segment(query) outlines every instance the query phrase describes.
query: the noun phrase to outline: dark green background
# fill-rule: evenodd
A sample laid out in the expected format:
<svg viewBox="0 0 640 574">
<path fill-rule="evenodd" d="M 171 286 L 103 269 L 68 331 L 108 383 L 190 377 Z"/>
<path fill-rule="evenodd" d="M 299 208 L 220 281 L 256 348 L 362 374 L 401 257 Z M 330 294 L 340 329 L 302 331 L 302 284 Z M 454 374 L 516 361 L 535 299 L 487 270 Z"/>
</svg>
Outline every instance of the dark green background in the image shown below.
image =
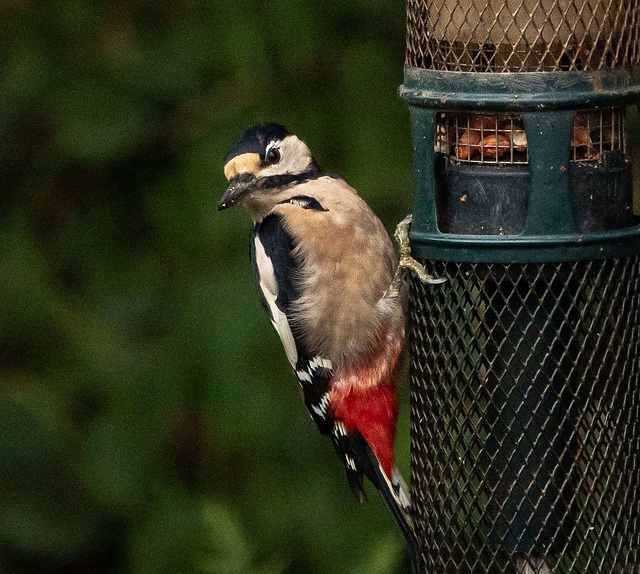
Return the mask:
<svg viewBox="0 0 640 574">
<path fill-rule="evenodd" d="M 363 195 L 390 230 L 410 211 L 412 179 L 408 111 L 395 92 L 401 82 L 404 44 L 404 2 L 399 0 L 234 0 L 229 2 L 196 0 L 0 0 L 0 132 L 0 574 L 47 573 L 216 574 L 379 574 L 403 572 L 403 544 L 383 504 L 371 488 L 368 504 L 355 503 L 330 442 L 319 435 L 302 405 L 282 348 L 257 299 L 248 260 L 249 218 L 239 209 L 218 213 L 215 206 L 224 189 L 223 162 L 230 145 L 243 129 L 259 121 L 280 121 L 309 143 L 320 165 L 343 176 Z M 409 459 L 406 384 L 397 454 L 406 476 Z"/>
<path fill-rule="evenodd" d="M 387 0 L 167 1 L 7 0 L 0 3 L 2 82 L 0 89 L 0 520 L 0 572 L 270 574 L 283 572 L 367 574 L 402 572 L 403 544 L 380 499 L 371 488 L 368 504 L 355 503 L 330 442 L 319 435 L 301 403 L 297 387 L 278 340 L 258 302 L 248 260 L 249 219 L 240 209 L 217 213 L 216 204 L 225 187 L 222 165 L 232 141 L 247 127 L 259 121 L 280 121 L 309 143 L 320 165 L 345 177 L 372 206 L 390 230 L 410 211 L 412 173 L 408 111 L 395 92 L 403 77 L 404 2 Z M 408 466 L 407 386 L 397 455 L 405 474 Z"/>
</svg>

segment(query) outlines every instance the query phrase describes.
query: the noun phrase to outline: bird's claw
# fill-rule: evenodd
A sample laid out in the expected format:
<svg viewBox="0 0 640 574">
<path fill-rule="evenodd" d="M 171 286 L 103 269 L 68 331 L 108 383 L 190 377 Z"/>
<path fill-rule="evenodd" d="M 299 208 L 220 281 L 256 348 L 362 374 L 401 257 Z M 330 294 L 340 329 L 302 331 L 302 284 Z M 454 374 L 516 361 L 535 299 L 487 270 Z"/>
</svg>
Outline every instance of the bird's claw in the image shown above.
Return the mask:
<svg viewBox="0 0 640 574">
<path fill-rule="evenodd" d="M 408 254 L 407 256 L 401 256 L 399 263 L 399 269 L 407 270 L 413 272 L 421 282 L 429 284 L 441 284 L 447 281 L 447 278 L 436 278 L 426 272 L 424 266 Z"/>
<path fill-rule="evenodd" d="M 401 221 L 397 226 L 394 235 L 399 245 L 399 252 L 400 256 L 399 260 L 398 271 L 412 271 L 423 283 L 432 284 L 440 284 L 446 282 L 448 278 L 435 278 L 426 272 L 424 266 L 412 257 L 409 237 L 408 233 L 412 220 L 412 215 L 410 214 Z"/>
</svg>

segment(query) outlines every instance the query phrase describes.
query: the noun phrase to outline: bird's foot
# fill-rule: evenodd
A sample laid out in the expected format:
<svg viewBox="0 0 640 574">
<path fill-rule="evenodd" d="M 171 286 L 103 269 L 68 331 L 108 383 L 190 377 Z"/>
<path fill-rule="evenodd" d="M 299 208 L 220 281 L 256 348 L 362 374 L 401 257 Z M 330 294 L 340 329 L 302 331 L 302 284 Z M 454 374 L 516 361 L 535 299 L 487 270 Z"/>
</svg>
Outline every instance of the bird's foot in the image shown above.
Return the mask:
<svg viewBox="0 0 640 574">
<path fill-rule="evenodd" d="M 399 245 L 400 258 L 411 255 L 411 248 L 408 234 L 412 221 L 412 214 L 408 214 L 401 222 L 397 224 L 394 236 Z"/>
<path fill-rule="evenodd" d="M 410 214 L 401 221 L 397 226 L 394 235 L 399 245 L 399 263 L 396 275 L 404 274 L 407 270 L 413 272 L 423 283 L 434 284 L 440 284 L 446 282 L 448 278 L 435 278 L 426 272 L 424 266 L 412 257 L 409 237 L 408 233 L 412 220 L 412 215 Z"/>
</svg>

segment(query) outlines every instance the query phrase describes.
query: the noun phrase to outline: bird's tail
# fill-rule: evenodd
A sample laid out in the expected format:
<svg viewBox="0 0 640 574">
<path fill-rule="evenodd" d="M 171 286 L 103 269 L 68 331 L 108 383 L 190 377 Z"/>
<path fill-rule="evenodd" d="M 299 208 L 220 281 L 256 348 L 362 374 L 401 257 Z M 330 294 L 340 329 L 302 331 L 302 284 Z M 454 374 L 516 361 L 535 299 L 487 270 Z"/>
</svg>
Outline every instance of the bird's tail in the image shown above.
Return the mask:
<svg viewBox="0 0 640 574">
<path fill-rule="evenodd" d="M 367 453 L 370 463 L 369 470 L 373 476 L 365 473 L 380 492 L 385 503 L 404 537 L 411 566 L 412 574 L 421 574 L 421 561 L 418 542 L 415 532 L 411 509 L 411 504 L 409 490 L 400 472 L 395 465 L 392 469 L 390 479 L 380 465 L 371 448 L 365 441 Z"/>
<path fill-rule="evenodd" d="M 364 497 L 362 478 L 363 473 L 381 494 L 384 501 L 404 537 L 411 566 L 411 574 L 422 574 L 420 553 L 411 513 L 411 507 L 409 490 L 402 476 L 397 467 L 393 466 L 389 477 L 384 470 L 369 444 L 358 431 L 350 435 L 341 437 L 343 441 L 335 440 L 334 442 L 344 460 L 351 489 L 361 502 Z M 346 453 L 355 464 L 357 470 L 350 470 L 349 459 Z"/>
<path fill-rule="evenodd" d="M 421 562 L 417 537 L 415 533 L 413 519 L 411 513 L 410 497 L 408 488 L 403 478 L 398 469 L 394 465 L 390 480 L 381 468 L 379 473 L 382 480 L 379 490 L 386 505 L 394 518 L 404 537 L 407 550 L 411 566 L 412 574 L 421 574 L 420 567 Z"/>
</svg>

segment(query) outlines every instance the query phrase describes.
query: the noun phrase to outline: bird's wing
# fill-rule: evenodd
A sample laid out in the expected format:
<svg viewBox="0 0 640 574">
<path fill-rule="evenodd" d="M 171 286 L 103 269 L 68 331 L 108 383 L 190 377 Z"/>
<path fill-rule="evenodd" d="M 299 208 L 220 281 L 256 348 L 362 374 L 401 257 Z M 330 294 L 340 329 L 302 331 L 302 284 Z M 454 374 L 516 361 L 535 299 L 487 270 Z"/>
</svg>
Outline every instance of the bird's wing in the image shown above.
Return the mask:
<svg viewBox="0 0 640 574">
<path fill-rule="evenodd" d="M 254 227 L 251 239 L 251 256 L 256 284 L 264 307 L 283 344 L 288 359 L 301 386 L 305 403 L 311 416 L 323 434 L 330 434 L 332 427 L 332 420 L 328 411 L 330 386 L 333 369 L 330 361 L 309 353 L 301 337 L 296 335 L 296 328 L 291 320 L 293 303 L 299 296 L 299 287 L 296 283 L 296 279 L 299 275 L 299 265 L 292 253 L 294 246 L 293 240 L 285 228 L 281 215 L 271 214 Z M 303 209 L 323 209 L 314 199 L 302 197 L 294 198 Z"/>
<path fill-rule="evenodd" d="M 291 304 L 300 296 L 293 280 L 299 266 L 291 254 L 294 247 L 292 239 L 283 226 L 280 216 L 276 215 L 269 215 L 260 223 L 254 226 L 250 243 L 250 255 L 254 272 L 255 281 L 264 307 L 283 344 L 288 359 L 294 369 L 298 360 L 298 348 L 288 318 L 291 313 Z"/>
</svg>

